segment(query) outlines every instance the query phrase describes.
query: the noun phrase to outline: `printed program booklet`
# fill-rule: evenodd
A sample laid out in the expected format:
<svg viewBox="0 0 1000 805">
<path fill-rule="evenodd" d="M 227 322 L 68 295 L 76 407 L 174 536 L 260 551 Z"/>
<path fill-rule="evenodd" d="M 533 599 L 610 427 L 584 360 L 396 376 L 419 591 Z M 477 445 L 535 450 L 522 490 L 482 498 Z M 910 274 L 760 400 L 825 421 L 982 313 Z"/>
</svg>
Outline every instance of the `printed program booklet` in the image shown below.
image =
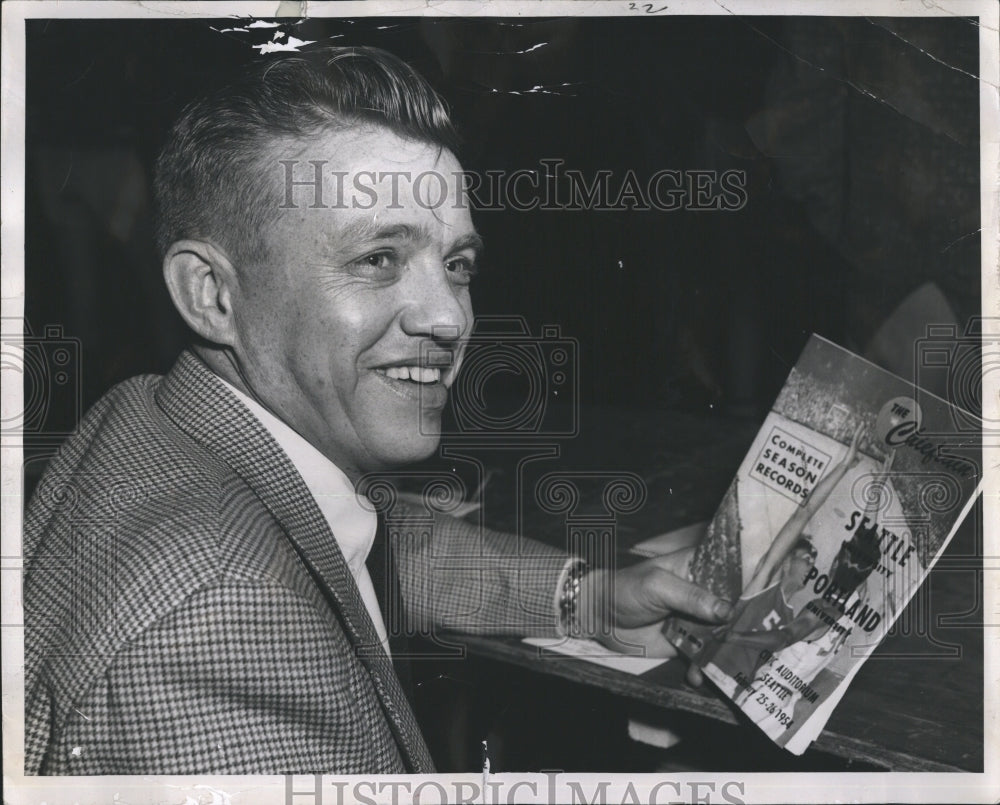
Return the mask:
<svg viewBox="0 0 1000 805">
<path fill-rule="evenodd" d="M 981 425 L 975 417 L 813 334 L 770 411 L 692 558 L 691 579 L 735 603 L 729 623 L 714 627 L 677 618 L 667 623 L 666 636 L 686 655 L 776 743 L 799 755 L 819 734 L 861 664 L 873 652 L 924 579 L 973 504 L 981 486 Z"/>
</svg>

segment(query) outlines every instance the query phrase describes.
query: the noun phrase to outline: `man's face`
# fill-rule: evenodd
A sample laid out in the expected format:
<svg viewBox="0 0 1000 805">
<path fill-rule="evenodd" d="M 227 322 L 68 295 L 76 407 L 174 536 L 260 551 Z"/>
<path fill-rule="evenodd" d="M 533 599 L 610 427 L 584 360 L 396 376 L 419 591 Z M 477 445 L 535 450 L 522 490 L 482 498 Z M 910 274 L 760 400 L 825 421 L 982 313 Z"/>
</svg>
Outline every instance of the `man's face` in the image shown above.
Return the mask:
<svg viewBox="0 0 1000 805">
<path fill-rule="evenodd" d="M 785 578 L 791 579 L 794 583 L 796 589 L 800 589 L 804 587 L 807 576 L 809 572 L 813 567 L 815 562 L 815 558 L 808 550 L 800 549 L 795 549 L 787 560 Z"/>
<path fill-rule="evenodd" d="M 314 139 L 284 143 L 273 150 L 277 178 L 282 183 L 285 170 L 278 160 L 296 160 L 294 179 L 301 181 L 314 178 L 313 160 L 324 160 L 323 208 L 313 208 L 316 197 L 312 186 L 298 186 L 286 199 L 297 207 L 282 210 L 277 225 L 263 236 L 270 251 L 260 265 L 238 268 L 238 289 L 233 302 L 238 340 L 236 347 L 248 387 L 266 406 L 350 475 L 426 458 L 436 449 L 447 391 L 454 379 L 473 319 L 469 288 L 480 242 L 454 176 L 461 168 L 451 152 L 400 138 L 385 128 L 369 127 L 320 134 Z M 415 178 L 426 171 L 442 176 L 445 183 L 430 175 L 418 183 Z"/>
</svg>

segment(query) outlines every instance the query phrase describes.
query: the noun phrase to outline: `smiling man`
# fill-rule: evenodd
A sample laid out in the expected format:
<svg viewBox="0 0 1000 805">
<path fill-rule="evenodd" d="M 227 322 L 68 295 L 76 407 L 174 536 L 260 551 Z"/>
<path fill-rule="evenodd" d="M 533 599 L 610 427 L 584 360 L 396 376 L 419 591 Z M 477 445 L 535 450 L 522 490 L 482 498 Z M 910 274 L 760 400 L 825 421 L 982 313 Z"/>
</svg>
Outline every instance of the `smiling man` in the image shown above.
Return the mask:
<svg viewBox="0 0 1000 805">
<path fill-rule="evenodd" d="M 434 768 L 391 660 L 378 582 L 395 583 L 395 573 L 369 569 L 369 551 L 384 544 L 380 519 L 355 488 L 362 475 L 426 458 L 436 450 L 442 412 L 472 324 L 470 289 L 481 244 L 458 183 L 436 182 L 433 196 L 415 177 L 456 177 L 455 134 L 441 100 L 411 68 L 381 50 L 341 48 L 259 62 L 232 83 L 190 104 L 173 128 L 157 165 L 156 191 L 164 277 L 175 305 L 192 331 L 192 343 L 168 375 L 135 377 L 110 391 L 87 415 L 46 471 L 26 514 L 24 595 L 26 622 L 26 772 L 43 774 L 366 773 L 428 772 Z M 716 621 L 728 606 L 681 578 L 685 554 L 658 558 L 607 577 L 552 547 L 440 517 L 429 534 L 400 542 L 384 567 L 395 568 L 408 618 L 480 632 L 608 634 L 665 651 L 660 622 L 673 609 Z M 462 550 L 483 558 L 474 568 L 445 561 Z"/>
<path fill-rule="evenodd" d="M 364 472 L 425 458 L 436 448 L 442 411 L 473 319 L 470 292 L 480 241 L 463 200 L 451 194 L 432 205 L 420 195 L 420 184 L 394 180 L 399 176 L 457 175 L 461 169 L 452 153 L 435 144 L 405 138 L 386 128 L 360 120 L 348 130 L 319 132 L 308 143 L 307 154 L 334 155 L 335 170 L 314 172 L 315 179 L 326 183 L 324 198 L 336 200 L 328 208 L 288 202 L 268 228 L 262 247 L 245 261 L 234 265 L 217 246 L 187 237 L 174 242 L 167 248 L 167 283 L 186 321 L 213 346 L 198 352 L 220 377 L 276 413 L 352 479 Z M 274 167 L 303 157 L 302 141 L 279 141 L 270 146 Z M 370 185 L 339 187 L 341 176 L 383 178 Z"/>
</svg>

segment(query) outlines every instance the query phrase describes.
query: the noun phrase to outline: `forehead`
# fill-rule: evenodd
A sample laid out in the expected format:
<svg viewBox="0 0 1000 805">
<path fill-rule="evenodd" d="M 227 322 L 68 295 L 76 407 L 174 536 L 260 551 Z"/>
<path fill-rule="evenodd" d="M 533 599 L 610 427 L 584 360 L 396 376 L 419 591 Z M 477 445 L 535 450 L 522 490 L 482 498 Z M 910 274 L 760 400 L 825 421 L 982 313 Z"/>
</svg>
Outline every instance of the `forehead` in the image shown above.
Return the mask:
<svg viewBox="0 0 1000 805">
<path fill-rule="evenodd" d="M 460 163 L 449 149 L 401 137 L 386 128 L 368 125 L 282 141 L 274 149 L 274 160 L 281 196 L 283 219 L 294 226 L 322 231 L 327 242 L 363 240 L 374 233 L 390 230 L 397 236 L 419 241 L 451 240 L 474 232 Z"/>
</svg>

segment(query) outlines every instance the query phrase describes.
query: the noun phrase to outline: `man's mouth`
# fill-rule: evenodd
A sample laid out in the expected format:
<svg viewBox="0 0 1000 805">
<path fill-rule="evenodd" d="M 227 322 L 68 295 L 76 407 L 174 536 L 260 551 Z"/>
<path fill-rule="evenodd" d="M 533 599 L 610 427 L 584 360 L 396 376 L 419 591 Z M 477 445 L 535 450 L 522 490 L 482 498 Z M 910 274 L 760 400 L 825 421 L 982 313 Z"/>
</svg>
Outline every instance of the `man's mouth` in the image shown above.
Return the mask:
<svg viewBox="0 0 1000 805">
<path fill-rule="evenodd" d="M 429 384 L 441 382 L 441 369 L 436 367 L 404 366 L 394 366 L 383 369 L 376 369 L 376 371 L 385 374 L 388 378 L 398 380 L 407 381 L 420 384 Z"/>
<path fill-rule="evenodd" d="M 438 384 L 446 390 L 452 386 L 461 362 L 460 353 L 446 349 L 436 348 L 425 354 L 407 356 L 373 367 L 374 371 L 388 380 L 399 381 L 405 384 L 411 384 L 415 387 L 429 387 Z"/>
<path fill-rule="evenodd" d="M 392 393 L 409 403 L 417 402 L 427 411 L 442 409 L 447 401 L 448 389 L 453 379 L 456 366 L 450 363 L 432 366 L 416 363 L 399 363 L 374 368 L 375 373 Z"/>
</svg>

